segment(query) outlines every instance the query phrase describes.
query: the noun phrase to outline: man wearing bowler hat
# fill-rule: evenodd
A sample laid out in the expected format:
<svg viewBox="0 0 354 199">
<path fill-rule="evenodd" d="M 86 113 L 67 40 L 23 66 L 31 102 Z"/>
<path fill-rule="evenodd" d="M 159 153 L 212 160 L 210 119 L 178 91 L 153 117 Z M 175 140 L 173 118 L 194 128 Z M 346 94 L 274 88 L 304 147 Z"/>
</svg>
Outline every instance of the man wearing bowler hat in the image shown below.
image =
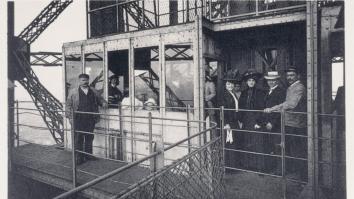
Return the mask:
<svg viewBox="0 0 354 199">
<path fill-rule="evenodd" d="M 269 113 L 275 111 L 285 111 L 285 135 L 286 133 L 285 142 L 285 147 L 286 153 L 285 155 L 297 158 L 307 158 L 307 138 L 302 136 L 307 136 L 307 122 L 306 113 L 307 109 L 306 100 L 306 90 L 305 86 L 301 83 L 300 78 L 300 74 L 295 67 L 291 67 L 286 70 L 286 78 L 289 85 L 286 92 L 286 98 L 284 102 L 280 104 L 264 110 L 265 113 Z M 290 158 L 292 159 L 287 159 L 286 164 L 287 165 L 286 170 L 291 173 L 295 174 L 294 178 L 300 178 L 301 180 L 305 180 L 307 172 L 307 162 L 302 160 L 296 159 Z"/>
<path fill-rule="evenodd" d="M 104 108 L 107 108 L 107 103 L 99 93 L 93 88 L 89 86 L 89 75 L 85 74 L 80 74 L 78 78 L 79 78 L 79 86 L 69 91 L 66 103 L 66 115 L 69 119 L 71 124 L 74 125 L 74 130 L 76 142 L 75 150 L 79 150 L 76 160 L 77 164 L 81 164 L 89 159 L 94 159 L 88 154 L 92 154 L 92 146 L 94 137 L 93 132 L 96 124 L 99 120 L 100 116 L 92 113 L 98 113 L 99 111 L 98 107 L 101 106 Z M 71 114 L 74 110 L 74 115 Z"/>
<path fill-rule="evenodd" d="M 277 105 L 281 104 L 285 101 L 286 93 L 285 89 L 279 85 L 279 80 L 280 76 L 278 71 L 270 71 L 264 76 L 270 89 L 266 92 L 265 99 L 265 108 L 270 108 Z M 281 126 L 281 117 L 280 113 L 263 113 L 263 128 L 266 131 L 280 134 Z M 273 154 L 280 155 L 281 151 L 279 147 L 280 141 L 280 136 L 272 134 L 274 135 L 265 135 L 265 152 L 269 154 Z M 273 171 L 277 172 L 277 175 L 279 171 L 280 165 L 277 165 L 276 158 L 270 157 L 266 157 L 265 165 L 266 167 L 266 171 Z"/>
</svg>

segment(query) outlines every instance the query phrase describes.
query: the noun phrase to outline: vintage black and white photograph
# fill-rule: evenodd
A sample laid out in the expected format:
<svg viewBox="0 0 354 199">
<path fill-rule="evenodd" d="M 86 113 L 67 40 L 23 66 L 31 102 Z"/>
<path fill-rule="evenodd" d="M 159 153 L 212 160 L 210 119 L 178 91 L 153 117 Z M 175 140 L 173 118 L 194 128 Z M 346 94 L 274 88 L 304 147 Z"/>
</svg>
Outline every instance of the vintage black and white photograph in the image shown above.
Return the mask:
<svg viewBox="0 0 354 199">
<path fill-rule="evenodd" d="M 347 158 L 351 153 L 347 151 L 346 118 L 346 80 L 350 77 L 345 67 L 345 43 L 347 1 L 331 0 L 294 1 L 289 0 L 18 0 L 5 2 L 6 20 L 6 64 L 0 67 L 7 68 L 7 94 L 6 101 L 7 131 L 2 132 L 6 135 L 8 164 L 2 163 L 6 169 L 7 199 L 114 199 L 282 199 L 347 199 Z"/>
</svg>

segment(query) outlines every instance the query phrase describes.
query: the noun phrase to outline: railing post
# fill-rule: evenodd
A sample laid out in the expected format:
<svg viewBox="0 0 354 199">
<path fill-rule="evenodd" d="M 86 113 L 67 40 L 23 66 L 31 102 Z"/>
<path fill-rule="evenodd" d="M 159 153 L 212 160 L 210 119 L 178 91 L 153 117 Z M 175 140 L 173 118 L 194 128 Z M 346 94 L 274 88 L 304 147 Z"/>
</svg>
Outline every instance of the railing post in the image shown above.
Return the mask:
<svg viewBox="0 0 354 199">
<path fill-rule="evenodd" d="M 225 146 L 224 139 L 225 141 L 224 136 L 224 131 L 223 133 L 224 129 L 223 130 L 224 126 L 224 106 L 221 106 L 220 109 L 220 134 L 221 140 L 222 152 L 223 162 L 225 159 L 225 149 L 224 151 Z M 225 171 L 225 167 L 223 167 L 224 169 L 224 173 Z"/>
<path fill-rule="evenodd" d="M 259 6 L 258 8 L 259 4 L 259 0 L 256 0 L 255 4 L 256 3 L 255 13 L 256 11 L 256 16 L 259 16 Z"/>
<path fill-rule="evenodd" d="M 152 135 L 152 115 L 150 111 L 148 114 L 148 115 L 149 135 L 149 155 L 153 153 Z M 152 159 L 154 158 L 150 159 L 150 164 L 151 172 L 153 172 L 154 166 L 151 166 L 155 163 L 153 163 L 154 159 Z"/>
<path fill-rule="evenodd" d="M 281 114 L 281 144 L 280 142 L 281 152 L 282 176 L 282 187 L 283 199 L 286 199 L 286 181 L 285 170 L 286 168 L 285 161 L 286 163 L 285 158 L 285 112 L 283 109 L 280 114 Z"/>
<path fill-rule="evenodd" d="M 120 103 L 118 107 L 119 109 L 119 123 L 120 133 L 121 139 L 120 137 L 121 143 L 120 147 L 118 147 L 118 145 L 119 141 L 118 143 L 119 138 L 118 137 L 117 143 L 117 159 L 119 159 L 119 156 L 118 155 L 121 154 L 121 156 L 122 160 L 126 160 L 125 156 L 125 152 L 122 150 L 125 149 L 125 144 L 124 144 L 126 140 L 124 133 L 123 125 L 122 108 L 121 104 Z"/>
<path fill-rule="evenodd" d="M 76 132 L 75 127 L 75 114 L 74 110 L 71 110 L 72 120 L 71 128 L 72 128 L 71 136 L 72 142 L 72 169 L 73 167 L 72 173 L 73 183 L 73 187 L 74 189 L 77 185 L 76 172 L 76 146 L 75 142 L 76 142 L 75 136 Z"/>
<path fill-rule="evenodd" d="M 19 145 L 20 134 L 19 123 L 19 103 L 17 99 L 16 102 L 16 132 L 17 144 L 17 148 Z"/>
<path fill-rule="evenodd" d="M 189 114 L 190 110 L 190 105 L 188 104 L 186 109 L 187 117 L 187 137 L 190 137 L 191 133 L 190 132 L 190 118 Z M 188 155 L 191 151 L 191 141 L 192 140 L 188 139 Z"/>
</svg>

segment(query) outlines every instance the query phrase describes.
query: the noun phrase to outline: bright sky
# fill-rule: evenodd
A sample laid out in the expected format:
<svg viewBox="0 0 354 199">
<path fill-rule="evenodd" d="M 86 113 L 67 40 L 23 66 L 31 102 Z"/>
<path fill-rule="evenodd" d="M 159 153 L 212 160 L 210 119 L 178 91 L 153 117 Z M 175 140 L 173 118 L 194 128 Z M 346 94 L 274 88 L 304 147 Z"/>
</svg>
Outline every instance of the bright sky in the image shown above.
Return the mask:
<svg viewBox="0 0 354 199">
<path fill-rule="evenodd" d="M 86 18 L 85 13 L 86 9 L 85 6 L 86 4 L 84 0 L 76 0 L 68 6 L 60 15 L 37 39 L 31 46 L 31 51 L 34 52 L 43 51 L 62 52 L 62 47 L 63 43 L 68 42 L 86 39 Z M 18 35 L 50 2 L 49 0 L 15 0 L 15 35 Z M 47 67 L 35 66 L 32 67 L 42 84 L 56 97 L 63 102 L 62 67 Z M 26 91 L 17 83 L 15 94 L 18 100 L 30 100 L 30 98 Z"/>
</svg>

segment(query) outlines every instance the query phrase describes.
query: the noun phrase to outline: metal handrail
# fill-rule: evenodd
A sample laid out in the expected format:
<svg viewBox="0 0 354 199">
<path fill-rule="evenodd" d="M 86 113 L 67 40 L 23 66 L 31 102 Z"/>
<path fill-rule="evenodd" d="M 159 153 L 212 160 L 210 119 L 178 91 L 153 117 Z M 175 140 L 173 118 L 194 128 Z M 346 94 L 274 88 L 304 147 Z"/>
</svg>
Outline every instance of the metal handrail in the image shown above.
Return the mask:
<svg viewBox="0 0 354 199">
<path fill-rule="evenodd" d="M 198 133 L 186 138 L 179 141 L 167 147 L 162 150 L 159 150 L 147 156 L 136 161 L 119 168 L 103 175 L 89 182 L 79 186 L 69 191 L 59 195 L 54 198 L 55 199 L 65 198 L 75 194 L 94 185 L 111 177 L 117 174 L 135 166 L 141 163 L 157 156 L 162 153 L 167 151 L 178 145 L 183 143 L 191 139 L 201 135 L 215 128 L 216 127 L 216 123 L 213 124 L 215 125 L 211 127 Z"/>
</svg>

